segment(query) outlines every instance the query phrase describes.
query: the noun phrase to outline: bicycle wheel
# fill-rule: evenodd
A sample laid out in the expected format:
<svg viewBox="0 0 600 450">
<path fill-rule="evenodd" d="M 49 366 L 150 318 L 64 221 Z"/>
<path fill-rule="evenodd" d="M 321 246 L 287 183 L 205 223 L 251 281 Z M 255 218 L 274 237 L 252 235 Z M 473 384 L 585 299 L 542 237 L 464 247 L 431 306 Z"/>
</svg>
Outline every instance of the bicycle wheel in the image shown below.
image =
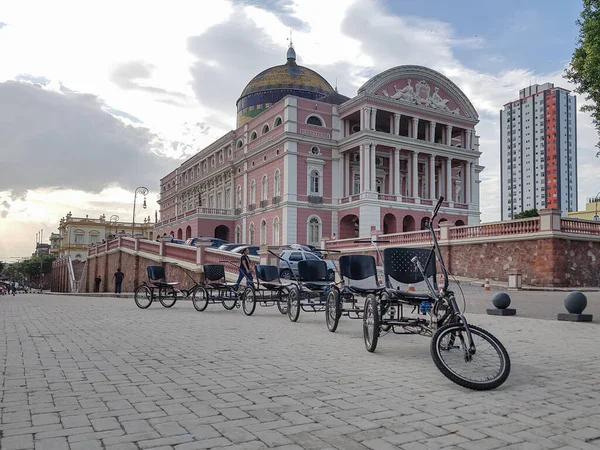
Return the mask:
<svg viewBox="0 0 600 450">
<path fill-rule="evenodd" d="M 254 312 L 256 307 L 256 295 L 255 290 L 251 287 L 246 287 L 246 288 L 243 294 L 242 300 L 242 308 L 244 312 L 247 316 L 251 316 Z"/>
<path fill-rule="evenodd" d="M 224 308 L 227 310 L 231 310 L 235 308 L 237 304 L 237 293 L 234 292 L 233 289 L 231 289 L 227 291 L 219 291 L 219 295 L 222 295 L 223 297 L 222 303 Z"/>
<path fill-rule="evenodd" d="M 335 332 L 338 326 L 341 315 L 340 294 L 338 290 L 334 287 L 332 287 L 327 296 L 325 308 L 326 320 L 327 327 L 330 332 Z"/>
<path fill-rule="evenodd" d="M 298 320 L 300 312 L 300 306 L 299 291 L 296 286 L 292 286 L 289 290 L 287 311 L 289 319 L 293 322 L 295 322 Z"/>
<path fill-rule="evenodd" d="M 173 306 L 176 302 L 177 298 L 175 289 L 171 289 L 170 291 L 163 290 L 162 293 L 159 290 L 159 300 L 162 305 L 166 308 L 169 308 Z"/>
<path fill-rule="evenodd" d="M 494 389 L 503 384 L 509 376 L 511 365 L 509 355 L 500 341 L 488 331 L 472 325 L 468 325 L 476 351 L 473 355 L 468 356 L 468 338 L 466 332 L 465 325 L 461 323 L 451 323 L 438 329 L 432 339 L 430 350 L 435 365 L 448 379 L 461 386 L 475 390 L 489 390 Z"/>
<path fill-rule="evenodd" d="M 134 300 L 137 306 L 142 309 L 147 309 L 151 305 L 152 301 L 152 292 L 149 286 L 145 285 L 141 285 L 136 288 L 134 295 Z"/>
<path fill-rule="evenodd" d="M 208 304 L 208 295 L 207 291 L 204 287 L 200 286 L 192 293 L 192 301 L 194 308 L 198 311 L 202 312 L 207 308 Z"/>
<path fill-rule="evenodd" d="M 278 295 L 277 307 L 281 314 L 287 314 L 289 291 L 290 290 L 286 287 L 282 287 L 279 292 Z"/>
<path fill-rule="evenodd" d="M 377 346 L 380 331 L 379 322 L 379 318 L 377 301 L 373 296 L 366 299 L 363 316 L 363 332 L 364 340 L 367 351 L 374 352 Z"/>
</svg>

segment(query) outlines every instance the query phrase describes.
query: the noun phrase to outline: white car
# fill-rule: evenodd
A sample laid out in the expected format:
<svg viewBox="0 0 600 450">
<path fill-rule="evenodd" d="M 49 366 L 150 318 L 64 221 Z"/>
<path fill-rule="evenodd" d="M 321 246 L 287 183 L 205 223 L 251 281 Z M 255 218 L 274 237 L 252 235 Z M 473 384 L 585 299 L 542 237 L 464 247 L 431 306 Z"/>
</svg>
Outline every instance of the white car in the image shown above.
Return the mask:
<svg viewBox="0 0 600 450">
<path fill-rule="evenodd" d="M 281 251 L 280 258 L 284 260 L 279 262 L 280 272 L 280 277 L 283 279 L 290 279 L 299 276 L 298 269 L 298 262 L 304 260 L 323 260 L 310 251 L 307 251 L 292 249 Z M 329 260 L 324 260 L 327 266 L 328 281 L 335 281 L 335 273 L 336 267 L 333 261 Z"/>
</svg>

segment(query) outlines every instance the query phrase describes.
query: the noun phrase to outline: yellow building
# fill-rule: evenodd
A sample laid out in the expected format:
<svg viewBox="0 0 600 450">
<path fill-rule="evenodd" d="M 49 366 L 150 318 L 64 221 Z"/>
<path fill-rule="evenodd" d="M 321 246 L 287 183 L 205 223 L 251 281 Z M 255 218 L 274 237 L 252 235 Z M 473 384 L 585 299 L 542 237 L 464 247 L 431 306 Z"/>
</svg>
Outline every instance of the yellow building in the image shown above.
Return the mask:
<svg viewBox="0 0 600 450">
<path fill-rule="evenodd" d="M 567 217 L 571 218 L 575 218 L 587 220 L 591 220 L 600 221 L 600 197 L 595 198 L 588 198 L 587 201 L 585 210 L 583 211 L 568 212 Z"/>
<path fill-rule="evenodd" d="M 140 224 L 136 221 L 134 230 L 132 222 L 120 222 L 118 216 L 111 216 L 111 220 L 107 220 L 104 214 L 97 219 L 88 218 L 76 218 L 69 212 L 66 217 L 61 218 L 57 233 L 53 233 L 50 237 L 51 244 L 49 252 L 59 257 L 66 256 L 82 261 L 87 258 L 87 249 L 92 245 L 113 239 L 119 236 L 138 236 L 151 240 L 154 226 L 149 217 L 142 219 Z"/>
</svg>

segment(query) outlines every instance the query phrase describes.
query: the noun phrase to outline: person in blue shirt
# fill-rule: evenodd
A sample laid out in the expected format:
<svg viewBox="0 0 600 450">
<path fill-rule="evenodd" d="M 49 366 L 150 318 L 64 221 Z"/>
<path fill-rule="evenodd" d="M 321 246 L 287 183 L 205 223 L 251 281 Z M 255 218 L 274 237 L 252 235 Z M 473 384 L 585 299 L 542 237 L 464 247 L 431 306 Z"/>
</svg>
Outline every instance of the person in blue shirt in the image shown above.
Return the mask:
<svg viewBox="0 0 600 450">
<path fill-rule="evenodd" d="M 248 255 L 249 251 L 247 247 L 242 250 L 242 255 L 240 261 L 239 271 L 239 275 L 234 287 L 234 291 L 238 291 L 240 283 L 244 277 L 247 279 L 246 285 L 248 286 L 254 280 L 251 273 L 250 260 Z"/>
</svg>

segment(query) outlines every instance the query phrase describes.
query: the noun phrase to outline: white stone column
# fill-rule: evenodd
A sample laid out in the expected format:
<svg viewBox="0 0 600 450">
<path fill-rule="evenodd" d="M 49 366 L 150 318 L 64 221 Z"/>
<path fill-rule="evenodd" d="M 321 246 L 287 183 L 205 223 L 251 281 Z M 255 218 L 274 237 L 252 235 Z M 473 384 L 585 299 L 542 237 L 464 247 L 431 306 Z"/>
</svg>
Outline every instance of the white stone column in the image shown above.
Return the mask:
<svg viewBox="0 0 600 450">
<path fill-rule="evenodd" d="M 370 191 L 370 150 L 370 144 L 363 144 L 363 155 L 361 155 L 361 160 L 363 165 L 363 169 L 364 181 L 362 182 L 362 186 L 361 193 L 363 192 Z"/>
<path fill-rule="evenodd" d="M 348 137 L 350 134 L 350 120 L 346 120 L 348 119 L 344 120 L 344 137 Z"/>
<path fill-rule="evenodd" d="M 394 153 L 394 194 L 396 195 L 400 195 L 401 184 L 400 181 L 400 158 L 399 160 L 400 153 L 399 148 L 395 148 Z"/>
<path fill-rule="evenodd" d="M 419 198 L 418 191 L 418 156 L 419 152 L 413 151 L 412 156 L 412 172 L 411 176 L 412 182 L 412 197 L 415 198 Z"/>
<path fill-rule="evenodd" d="M 359 194 L 363 192 L 364 191 L 365 173 L 365 153 L 364 144 L 361 144 L 359 148 L 359 164 L 360 190 Z"/>
<path fill-rule="evenodd" d="M 447 125 L 446 128 L 446 145 L 451 146 L 452 144 L 452 133 L 453 127 L 449 125 Z"/>
<path fill-rule="evenodd" d="M 360 115 L 359 113 L 360 119 L 360 130 L 364 130 L 365 126 L 365 117 L 366 113 L 365 112 L 365 108 L 364 108 L 360 110 Z"/>
<path fill-rule="evenodd" d="M 433 143 L 435 142 L 435 136 L 436 126 L 436 122 L 434 121 L 430 121 L 430 142 Z"/>
<path fill-rule="evenodd" d="M 389 124 L 390 134 L 395 135 L 394 126 L 394 122 L 393 117 L 394 116 L 390 115 L 389 120 Z"/>
<path fill-rule="evenodd" d="M 418 135 L 418 129 L 419 119 L 414 117 L 412 119 L 412 138 L 417 139 Z"/>
<path fill-rule="evenodd" d="M 467 130 L 465 131 L 466 135 L 466 141 L 465 145 L 466 149 L 471 150 L 472 148 L 472 144 L 471 146 L 472 141 L 471 136 L 472 138 L 472 130 Z"/>
<path fill-rule="evenodd" d="M 370 168 L 371 170 L 371 191 L 376 192 L 376 144 L 370 144 L 371 150 Z"/>
<path fill-rule="evenodd" d="M 474 164 L 470 162 L 467 163 L 466 178 L 466 203 L 469 204 L 472 202 L 472 193 L 473 191 L 472 186 L 474 178 L 473 176 Z"/>
<path fill-rule="evenodd" d="M 401 135 L 400 134 L 400 124 L 401 114 L 397 113 L 395 113 L 394 116 L 394 134 L 397 136 Z"/>
<path fill-rule="evenodd" d="M 430 158 L 429 177 L 430 184 L 429 193 L 429 198 L 434 200 L 435 196 L 435 155 L 431 154 L 429 158 Z"/>
<path fill-rule="evenodd" d="M 387 193 L 390 195 L 394 193 L 394 183 L 393 178 L 394 168 L 394 164 L 393 153 L 390 153 L 389 164 L 388 175 L 387 173 L 388 179 L 388 186 Z"/>
<path fill-rule="evenodd" d="M 446 201 L 451 202 L 453 202 L 452 193 L 452 160 L 451 158 L 447 158 L 446 163 Z"/>
<path fill-rule="evenodd" d="M 376 128 L 376 120 L 377 108 L 371 108 L 370 115 L 371 124 L 370 128 L 371 130 L 375 130 Z"/>
</svg>

